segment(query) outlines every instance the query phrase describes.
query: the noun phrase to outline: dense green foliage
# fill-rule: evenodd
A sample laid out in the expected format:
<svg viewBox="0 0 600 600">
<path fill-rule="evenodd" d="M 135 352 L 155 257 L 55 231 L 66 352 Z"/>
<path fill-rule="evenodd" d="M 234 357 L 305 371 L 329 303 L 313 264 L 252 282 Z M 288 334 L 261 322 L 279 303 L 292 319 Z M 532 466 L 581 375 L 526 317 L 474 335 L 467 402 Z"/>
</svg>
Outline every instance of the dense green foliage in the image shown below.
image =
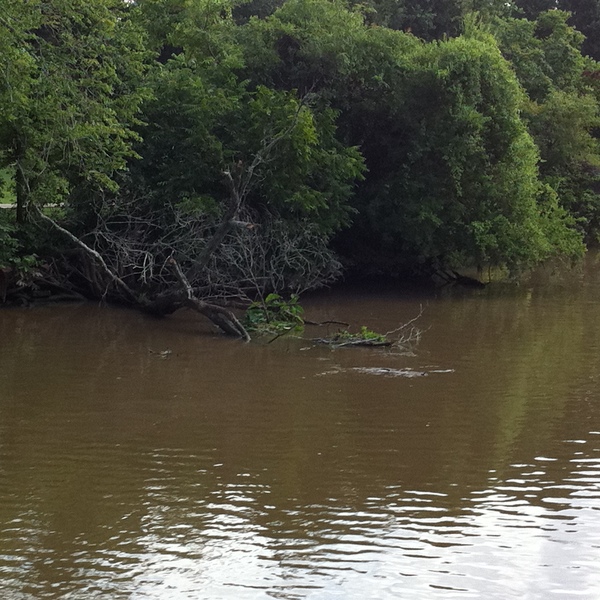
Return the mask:
<svg viewBox="0 0 600 600">
<path fill-rule="evenodd" d="M 0 167 L 14 174 L 18 224 L 3 219 L 0 229 L 2 263 L 8 265 L 26 251 L 19 228 L 40 206 L 64 202 L 64 225 L 110 257 L 107 261 L 128 283 L 149 293 L 153 271 L 145 265 L 177 256 L 194 286 L 214 289 L 216 268 L 222 290 L 233 285 L 259 294 L 311 287 L 335 273 L 327 247 L 333 245 L 349 263 L 365 269 L 395 271 L 420 265 L 445 267 L 530 265 L 553 255 L 576 256 L 600 234 L 600 151 L 598 147 L 600 68 L 596 62 L 598 4 L 572 1 L 507 3 L 494 0 L 376 0 L 345 3 L 340 0 L 139 0 L 130 3 L 123 0 L 5 0 L 0 18 Z M 277 264 L 282 274 L 276 285 L 269 271 Z M 227 274 L 227 260 L 244 255 L 245 274 L 238 257 Z M 318 276 L 302 265 L 319 263 Z"/>
<path fill-rule="evenodd" d="M 0 162 L 15 166 L 16 172 L 16 190 L 20 222 L 28 204 L 72 200 L 77 197 L 90 201 L 91 194 L 117 190 L 116 173 L 125 168 L 127 159 L 133 156 L 131 141 L 135 137 L 132 129 L 143 94 L 140 85 L 144 70 L 142 60 L 144 54 L 143 33 L 127 18 L 128 8 L 121 0 L 101 0 L 91 3 L 81 0 L 39 0 L 32 2 L 4 1 L 1 21 L 0 85 Z"/>
<path fill-rule="evenodd" d="M 596 0 L 515 0 L 515 14 L 534 21 L 544 12 L 555 9 L 559 9 L 569 13 L 569 23 L 586 37 L 583 46 L 583 53 L 596 59 L 600 59 L 600 2 Z"/>
<path fill-rule="evenodd" d="M 248 55 L 246 67 L 249 78 L 276 88 L 311 91 L 319 104 L 333 107 L 338 113 L 338 128 L 344 143 L 359 146 L 369 171 L 351 201 L 358 214 L 353 228 L 343 236 L 343 248 L 357 261 L 387 268 L 434 258 L 443 264 L 514 264 L 534 262 L 555 252 L 578 253 L 579 242 L 570 217 L 558 204 L 556 196 L 538 177 L 538 152 L 520 115 L 526 99 L 509 63 L 503 58 L 493 37 L 485 34 L 426 44 L 409 34 L 378 27 L 366 27 L 361 14 L 345 12 L 334 3 L 290 0 L 268 20 L 250 22 L 243 33 Z"/>
<path fill-rule="evenodd" d="M 278 294 L 271 293 L 263 299 L 253 302 L 246 311 L 245 320 L 247 329 L 261 334 L 279 334 L 293 331 L 299 333 L 304 329 L 303 310 L 299 304 L 297 295 L 292 295 L 287 301 Z"/>
<path fill-rule="evenodd" d="M 595 133 L 600 122 L 598 86 L 595 79 L 600 75 L 597 64 L 581 54 L 582 35 L 568 24 L 569 14 L 555 10 L 539 14 L 535 20 L 505 19 L 495 24 L 495 32 L 502 50 L 513 66 L 520 82 L 528 96 L 528 101 L 523 105 L 522 116 L 537 145 L 541 160 L 539 167 L 542 181 L 551 186 L 560 198 L 563 206 L 578 219 L 579 225 L 590 239 L 598 238 L 600 217 L 600 198 L 596 193 L 600 172 L 599 149 Z"/>
</svg>

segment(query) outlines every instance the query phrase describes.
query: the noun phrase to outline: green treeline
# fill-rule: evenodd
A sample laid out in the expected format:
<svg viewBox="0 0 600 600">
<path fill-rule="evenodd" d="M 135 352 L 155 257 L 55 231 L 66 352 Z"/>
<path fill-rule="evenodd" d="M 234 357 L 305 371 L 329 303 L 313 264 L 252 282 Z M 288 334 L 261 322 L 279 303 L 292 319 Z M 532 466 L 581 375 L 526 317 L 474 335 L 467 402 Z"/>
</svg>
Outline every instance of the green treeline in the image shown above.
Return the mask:
<svg viewBox="0 0 600 600">
<path fill-rule="evenodd" d="M 0 268 L 23 274 L 35 264 L 51 265 L 54 279 L 88 294 L 157 297 L 176 282 L 190 285 L 199 297 L 251 299 L 270 292 L 300 291 L 334 279 L 340 273 L 340 259 L 352 268 L 391 273 L 426 266 L 434 268 L 529 266 L 552 256 L 576 257 L 600 238 L 600 64 L 600 4 L 592 0 L 369 0 L 355 3 L 336 0 L 30 0 L 0 0 L 0 169 L 3 201 L 14 198 L 17 211 L 0 210 Z M 105 264 L 83 259 L 75 239 L 99 254 Z M 171 258 L 183 269 L 173 275 L 164 266 Z M 48 215 L 61 229 L 48 226 Z"/>
</svg>

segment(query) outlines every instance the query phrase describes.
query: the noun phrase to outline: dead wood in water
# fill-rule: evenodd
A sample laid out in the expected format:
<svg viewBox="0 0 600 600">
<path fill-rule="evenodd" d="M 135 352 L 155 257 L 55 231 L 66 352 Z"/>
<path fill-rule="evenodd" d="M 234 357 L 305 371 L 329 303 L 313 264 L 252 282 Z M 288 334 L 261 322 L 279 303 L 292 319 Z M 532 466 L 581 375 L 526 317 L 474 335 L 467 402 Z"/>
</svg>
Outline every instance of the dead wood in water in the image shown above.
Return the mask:
<svg viewBox="0 0 600 600">
<path fill-rule="evenodd" d="M 332 346 L 336 348 L 349 347 L 389 347 L 393 345 L 393 341 L 381 340 L 382 341 L 363 339 L 359 339 L 343 341 L 339 341 L 334 338 L 313 338 L 311 341 L 318 344 L 324 344 Z"/>
<path fill-rule="evenodd" d="M 89 259 L 84 264 L 88 281 L 92 282 L 92 287 L 99 291 L 104 287 L 103 296 L 107 296 L 111 283 L 120 293 L 120 299 L 147 312 L 157 315 L 169 314 L 184 306 L 190 308 L 206 317 L 226 334 L 248 340 L 250 336 L 238 319 L 230 310 L 212 303 L 205 302 L 196 296 L 193 289 L 185 275 L 174 258 L 170 257 L 167 261 L 168 266 L 172 269 L 180 285 L 180 289 L 156 294 L 154 298 L 149 298 L 145 295 L 134 290 L 110 268 L 102 255 L 68 230 L 46 215 L 41 210 L 37 209 L 38 216 L 45 222 L 64 235 L 82 250 L 84 256 Z M 108 279 L 108 284 L 102 281 Z"/>
<path fill-rule="evenodd" d="M 347 330 L 339 331 L 329 338 L 313 338 L 311 341 L 318 344 L 325 344 L 334 348 L 357 347 L 392 347 L 401 348 L 407 351 L 411 350 L 420 340 L 422 331 L 413 324 L 423 315 L 423 307 L 421 306 L 418 314 L 407 322 L 392 330 L 382 334 L 371 331 L 364 327 L 357 333 L 351 333 Z"/>
<path fill-rule="evenodd" d="M 247 331 L 231 310 L 229 310 L 212 303 L 208 303 L 196 297 L 190 284 L 177 262 L 172 257 L 169 261 L 186 294 L 185 305 L 200 313 L 209 319 L 223 331 L 227 334 L 249 341 L 250 337 Z"/>
</svg>

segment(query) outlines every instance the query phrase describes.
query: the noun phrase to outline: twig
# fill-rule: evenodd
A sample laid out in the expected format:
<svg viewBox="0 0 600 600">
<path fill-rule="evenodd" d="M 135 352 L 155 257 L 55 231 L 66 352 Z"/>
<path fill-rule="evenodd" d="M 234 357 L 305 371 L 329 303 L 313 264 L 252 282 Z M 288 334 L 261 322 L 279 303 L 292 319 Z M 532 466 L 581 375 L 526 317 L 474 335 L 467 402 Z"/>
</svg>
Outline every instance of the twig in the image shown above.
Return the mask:
<svg viewBox="0 0 600 600">
<path fill-rule="evenodd" d="M 302 319 L 305 325 L 318 326 L 322 326 L 332 324 L 348 327 L 351 325 L 348 323 L 343 322 L 334 320 L 329 320 L 321 322 L 317 322 L 306 319 Z"/>
<path fill-rule="evenodd" d="M 139 304 L 139 299 L 129 286 L 110 269 L 102 256 L 96 251 L 72 233 L 60 225 L 55 221 L 43 213 L 41 209 L 34 204 L 35 210 L 40 218 L 65 235 L 74 243 L 84 250 L 84 252 L 93 257 L 101 267 L 105 274 L 135 302 Z"/>
<path fill-rule="evenodd" d="M 373 340 L 360 339 L 356 340 L 351 340 L 339 342 L 333 339 L 323 338 L 313 338 L 311 341 L 316 343 L 329 345 L 335 348 L 363 346 L 372 347 L 389 347 L 393 345 L 393 342 L 389 341 Z"/>
<path fill-rule="evenodd" d="M 385 333 L 385 337 L 388 337 L 404 330 L 418 320 L 422 316 L 423 312 L 423 307 L 424 306 L 420 305 L 420 310 L 418 314 L 413 318 L 408 321 L 397 328 L 393 330 L 389 331 Z"/>
</svg>

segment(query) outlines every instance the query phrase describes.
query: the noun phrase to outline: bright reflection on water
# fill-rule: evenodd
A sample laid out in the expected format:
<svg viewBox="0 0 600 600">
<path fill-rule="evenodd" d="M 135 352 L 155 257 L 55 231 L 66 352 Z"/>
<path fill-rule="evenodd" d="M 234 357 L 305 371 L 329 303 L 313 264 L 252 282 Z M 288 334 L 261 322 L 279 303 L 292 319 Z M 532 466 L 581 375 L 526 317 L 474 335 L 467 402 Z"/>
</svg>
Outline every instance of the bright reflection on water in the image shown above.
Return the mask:
<svg viewBox="0 0 600 600">
<path fill-rule="evenodd" d="M 336 318 L 386 331 L 415 315 L 423 303 L 423 340 L 414 357 L 372 349 L 332 350 L 296 340 L 246 345 L 211 334 L 192 314 L 155 322 L 132 312 L 83 306 L 0 311 L 0 588 L 3 599 L 280 599 L 591 598 L 600 598 L 600 301 L 599 268 L 591 259 L 582 271 L 563 276 L 548 274 L 527 285 L 426 295 L 395 290 L 338 290 L 308 300 L 307 315 L 316 320 Z"/>
</svg>

